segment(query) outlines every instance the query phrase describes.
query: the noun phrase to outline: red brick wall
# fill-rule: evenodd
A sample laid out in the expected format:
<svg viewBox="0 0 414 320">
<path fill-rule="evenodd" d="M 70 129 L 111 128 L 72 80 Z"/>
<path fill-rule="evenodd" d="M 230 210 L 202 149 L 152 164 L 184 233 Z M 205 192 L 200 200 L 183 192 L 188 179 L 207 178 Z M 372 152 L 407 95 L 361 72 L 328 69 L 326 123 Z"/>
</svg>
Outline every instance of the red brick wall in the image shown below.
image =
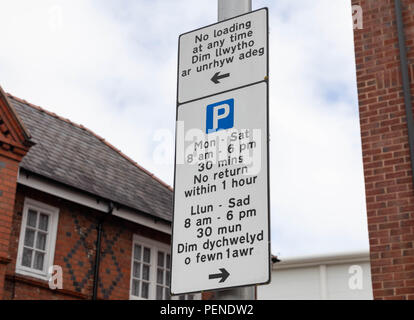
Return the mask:
<svg viewBox="0 0 414 320">
<path fill-rule="evenodd" d="M 19 185 L 17 191 L 12 230 L 12 238 L 10 244 L 10 254 L 12 260 L 7 269 L 7 275 L 4 299 L 91 299 L 93 286 L 93 274 L 95 260 L 98 218 L 102 215 L 96 211 L 44 193 Z M 46 282 L 23 276 L 15 276 L 15 267 L 21 223 L 23 206 L 25 196 L 59 208 L 59 217 L 54 264 L 63 267 L 63 290 L 50 290 Z M 109 217 L 104 222 L 103 229 L 100 274 L 100 279 L 98 289 L 98 299 L 129 299 L 132 246 L 133 233 L 145 236 L 169 244 L 170 239 L 168 235 L 126 221 L 115 217 Z"/>
<path fill-rule="evenodd" d="M 4 277 L 7 264 L 9 261 L 9 257 L 8 250 L 10 238 L 10 232 L 12 225 L 12 220 L 15 197 L 18 169 L 18 162 L 0 155 L 0 297 L 3 296 L 4 281 Z"/>
<path fill-rule="evenodd" d="M 408 142 L 408 137 L 403 96 L 394 0 L 353 0 L 352 4 L 361 6 L 363 10 L 363 30 L 354 29 L 355 50 L 361 133 L 370 247 L 373 291 L 375 299 L 414 299 L 414 193 Z M 403 0 L 403 15 L 412 92 L 414 94 L 414 0 Z"/>
</svg>

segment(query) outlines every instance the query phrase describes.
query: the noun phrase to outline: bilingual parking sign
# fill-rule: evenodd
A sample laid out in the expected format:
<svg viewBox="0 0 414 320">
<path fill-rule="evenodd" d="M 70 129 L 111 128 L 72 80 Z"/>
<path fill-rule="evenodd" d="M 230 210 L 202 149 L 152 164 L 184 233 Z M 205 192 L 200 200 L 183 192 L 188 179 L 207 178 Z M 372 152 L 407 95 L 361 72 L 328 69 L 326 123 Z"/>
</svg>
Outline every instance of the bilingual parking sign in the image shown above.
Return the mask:
<svg viewBox="0 0 414 320">
<path fill-rule="evenodd" d="M 180 36 L 177 107 L 176 148 L 175 165 L 171 281 L 170 287 L 172 295 L 268 283 L 270 279 L 270 245 L 268 121 L 267 9 L 260 9 Z"/>
</svg>

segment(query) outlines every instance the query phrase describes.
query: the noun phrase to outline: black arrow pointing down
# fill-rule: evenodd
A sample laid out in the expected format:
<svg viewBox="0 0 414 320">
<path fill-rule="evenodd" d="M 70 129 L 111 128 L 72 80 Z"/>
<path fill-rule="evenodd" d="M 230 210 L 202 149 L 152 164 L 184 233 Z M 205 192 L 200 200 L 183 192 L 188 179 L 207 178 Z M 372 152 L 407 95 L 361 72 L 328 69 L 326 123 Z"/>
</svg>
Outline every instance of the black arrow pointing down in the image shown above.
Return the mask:
<svg viewBox="0 0 414 320">
<path fill-rule="evenodd" d="M 215 73 L 213 77 L 212 76 L 211 81 L 215 83 L 215 84 L 219 84 L 221 82 L 217 80 L 219 80 L 230 76 L 230 73 L 228 73 L 220 75 L 220 71 L 216 73 Z"/>
<path fill-rule="evenodd" d="M 221 273 L 214 274 L 210 274 L 209 277 L 209 279 L 214 279 L 221 278 L 220 283 L 224 282 L 229 276 L 230 275 L 225 268 L 220 268 Z"/>
</svg>

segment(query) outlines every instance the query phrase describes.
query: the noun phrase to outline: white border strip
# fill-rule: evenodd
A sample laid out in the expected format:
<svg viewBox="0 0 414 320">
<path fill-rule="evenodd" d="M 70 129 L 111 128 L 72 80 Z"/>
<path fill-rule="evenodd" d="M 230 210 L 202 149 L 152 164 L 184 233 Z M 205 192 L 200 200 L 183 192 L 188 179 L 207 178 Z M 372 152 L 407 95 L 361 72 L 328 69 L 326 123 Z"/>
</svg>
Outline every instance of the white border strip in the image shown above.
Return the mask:
<svg viewBox="0 0 414 320">
<path fill-rule="evenodd" d="M 23 173 L 19 170 L 18 183 L 49 194 L 65 199 L 90 208 L 103 212 L 108 212 L 108 202 L 99 201 L 97 198 L 65 186 L 59 183 L 50 181 L 41 177 L 29 174 Z M 125 208 L 116 209 L 116 207 L 113 212 L 113 215 L 138 224 L 157 230 L 170 235 L 171 233 L 171 224 L 165 221 L 155 219 L 142 215 L 131 209 Z"/>
<path fill-rule="evenodd" d="M 343 253 L 327 255 L 317 255 L 311 256 L 297 257 L 286 259 L 280 258 L 281 261 L 277 263 L 273 263 L 272 268 L 273 270 L 277 270 L 290 268 L 311 267 L 309 266 L 326 265 L 343 263 L 366 262 L 370 262 L 370 257 L 368 251 L 363 251 L 359 252 L 355 252 Z"/>
</svg>

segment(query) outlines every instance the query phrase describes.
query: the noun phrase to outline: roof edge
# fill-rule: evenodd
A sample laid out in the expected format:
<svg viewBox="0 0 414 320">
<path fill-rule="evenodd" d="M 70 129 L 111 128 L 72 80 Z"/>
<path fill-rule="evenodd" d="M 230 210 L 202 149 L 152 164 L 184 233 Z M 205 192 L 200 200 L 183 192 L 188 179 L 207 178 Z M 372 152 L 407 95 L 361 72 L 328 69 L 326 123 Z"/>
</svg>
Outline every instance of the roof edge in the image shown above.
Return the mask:
<svg viewBox="0 0 414 320">
<path fill-rule="evenodd" d="M 14 119 L 20 128 L 23 134 L 23 136 L 27 143 L 31 144 L 30 143 L 31 135 L 29 131 L 25 126 L 23 121 L 21 119 L 13 106 L 10 102 L 8 98 L 9 94 L 5 92 L 1 86 L 0 87 L 0 97 L 6 104 L 8 108 L 9 108 Z"/>
<path fill-rule="evenodd" d="M 20 166 L 20 169 L 18 179 L 18 184 L 43 192 L 47 193 L 52 195 L 93 209 L 98 211 L 107 212 L 107 206 L 109 202 L 113 202 L 116 208 L 115 213 L 121 209 L 129 210 L 140 216 L 157 221 L 161 221 L 168 224 L 172 224 L 172 218 L 169 219 L 148 213 L 102 196 L 97 195 L 88 191 L 80 189 L 76 187 L 54 179 L 49 178 Z M 99 200 L 95 205 L 91 205 L 90 199 Z M 86 195 L 80 202 L 79 194 Z M 100 203 L 104 204 L 105 209 L 100 208 Z M 46 190 L 45 186 L 54 187 Z M 119 213 L 114 216 L 120 216 Z M 32 183 L 28 183 L 31 179 Z M 49 191 L 53 189 L 53 193 Z"/>
<path fill-rule="evenodd" d="M 88 128 L 87 128 L 81 124 L 78 124 L 66 118 L 60 116 L 39 106 L 33 104 L 23 99 L 17 97 L 7 92 L 4 96 L 12 99 L 16 101 L 24 104 L 37 110 L 45 113 L 55 118 L 70 124 L 88 132 L 106 145 L 132 164 L 139 169 L 166 188 L 171 191 L 174 189 L 168 184 L 140 165 L 135 161 L 126 155 L 125 154 L 103 138 Z M 12 109 L 17 117 L 17 114 L 13 107 Z"/>
</svg>

